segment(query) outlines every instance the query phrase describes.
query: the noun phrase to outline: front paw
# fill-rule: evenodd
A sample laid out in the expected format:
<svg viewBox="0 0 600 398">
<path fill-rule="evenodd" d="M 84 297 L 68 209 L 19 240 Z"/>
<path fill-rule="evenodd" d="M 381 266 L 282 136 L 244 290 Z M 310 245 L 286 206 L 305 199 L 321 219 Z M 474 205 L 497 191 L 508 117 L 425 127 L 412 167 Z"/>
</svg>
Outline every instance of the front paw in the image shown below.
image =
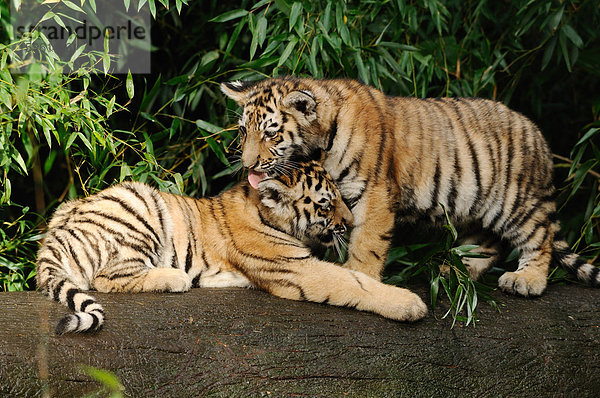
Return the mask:
<svg viewBox="0 0 600 398">
<path fill-rule="evenodd" d="M 389 286 L 386 293 L 386 303 L 381 306 L 378 312 L 385 317 L 401 321 L 408 321 L 410 322 L 420 320 L 427 314 L 428 310 L 427 306 L 419 296 L 407 289 Z"/>
<path fill-rule="evenodd" d="M 188 291 L 191 287 L 191 280 L 185 271 L 180 269 L 168 268 L 155 268 L 149 270 L 144 280 L 143 291 L 177 292 L 183 292 Z"/>
<path fill-rule="evenodd" d="M 526 269 L 522 270 L 519 270 L 515 272 L 506 272 L 498 279 L 499 287 L 505 292 L 522 295 L 526 297 L 531 296 L 540 296 L 545 290 L 547 283 L 547 277 L 545 274 Z"/>
</svg>

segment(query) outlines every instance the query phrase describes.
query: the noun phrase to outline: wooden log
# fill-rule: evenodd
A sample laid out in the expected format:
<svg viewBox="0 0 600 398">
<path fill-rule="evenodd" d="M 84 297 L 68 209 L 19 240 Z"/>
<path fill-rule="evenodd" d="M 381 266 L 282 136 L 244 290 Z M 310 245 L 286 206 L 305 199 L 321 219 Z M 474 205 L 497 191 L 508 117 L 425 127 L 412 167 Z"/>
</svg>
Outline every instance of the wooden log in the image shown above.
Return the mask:
<svg viewBox="0 0 600 398">
<path fill-rule="evenodd" d="M 579 286 L 550 286 L 542 298 L 526 299 L 494 293 L 504 305 L 499 313 L 483 302 L 479 307 L 479 321 L 475 327 L 458 325 L 451 329 L 451 320 L 439 318 L 441 310 L 414 324 L 394 322 L 372 314 L 324 305 L 278 299 L 260 291 L 239 289 L 196 289 L 183 294 L 94 294 L 106 310 L 106 325 L 100 333 L 90 335 L 54 336 L 55 323 L 69 310 L 36 292 L 0 293 L 0 396 L 81 396 L 98 389 L 99 385 L 80 369 L 82 364 L 112 371 L 119 377 L 128 396 L 138 397 L 247 396 L 371 396 L 375 397 L 464 396 L 498 396 L 531 397 L 562 396 L 591 397 L 600 394 L 600 290 Z M 416 291 L 427 300 L 426 288 L 417 286 Z"/>
</svg>

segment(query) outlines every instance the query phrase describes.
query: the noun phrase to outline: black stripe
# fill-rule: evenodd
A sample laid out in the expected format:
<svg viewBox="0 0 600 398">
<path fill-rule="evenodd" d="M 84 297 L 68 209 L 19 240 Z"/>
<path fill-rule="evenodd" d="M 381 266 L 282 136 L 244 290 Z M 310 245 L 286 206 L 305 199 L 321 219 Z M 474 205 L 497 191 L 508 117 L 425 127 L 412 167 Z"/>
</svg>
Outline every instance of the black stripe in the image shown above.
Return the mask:
<svg viewBox="0 0 600 398">
<path fill-rule="evenodd" d="M 267 237 L 272 238 L 274 244 L 290 246 L 301 248 L 306 248 L 306 246 L 298 242 L 294 237 L 290 235 L 286 232 L 268 224 L 267 220 L 265 220 L 260 212 L 258 214 L 261 221 L 266 227 L 273 229 L 286 235 L 290 238 L 285 240 L 283 237 L 274 235 L 257 228 L 249 227 L 252 231 L 258 235 L 263 235 Z"/>
<path fill-rule="evenodd" d="M 282 233 L 286 234 L 288 233 L 279 228 L 270 224 L 263 216 L 260 211 L 258 213 L 261 223 L 268 227 L 269 227 L 278 231 Z M 294 209 L 297 213 L 297 209 L 295 208 Z M 297 218 L 299 217 L 298 213 L 297 215 L 296 213 Z"/>
<path fill-rule="evenodd" d="M 506 221 L 501 225 L 497 227 L 502 229 L 506 232 L 509 232 L 511 230 L 519 231 L 523 226 L 526 223 L 530 220 L 532 215 L 538 210 L 536 207 L 531 207 L 528 211 L 524 212 L 519 212 L 515 213 L 514 217 Z"/>
<path fill-rule="evenodd" d="M 195 288 L 199 287 L 199 281 L 201 277 L 201 273 L 200 273 L 194 277 L 192 281 L 192 287 L 196 287 Z"/>
<path fill-rule="evenodd" d="M 166 239 L 167 236 L 166 221 L 165 221 L 169 214 L 163 214 L 164 209 L 159 206 L 159 201 L 162 201 L 164 204 L 164 199 L 161 197 L 159 192 L 155 190 L 152 190 L 151 193 L 153 200 L 154 198 L 154 204 L 157 212 L 151 212 L 151 214 L 157 214 L 161 228 L 163 236 Z"/>
<path fill-rule="evenodd" d="M 277 258 L 283 262 L 298 261 L 306 260 L 311 258 L 313 257 L 309 254 L 310 255 L 296 256 L 276 256 Z"/>
<path fill-rule="evenodd" d="M 375 251 L 372 250 L 370 251 L 373 256 L 378 260 L 382 259 L 380 258 L 382 257 L 378 255 Z"/>
<path fill-rule="evenodd" d="M 150 231 L 155 238 L 155 242 L 158 244 L 160 241 L 160 239 L 154 228 L 152 228 L 148 222 L 127 203 L 121 199 L 113 196 L 106 196 L 102 199 L 115 202 L 117 203 L 145 227 L 149 231 Z M 130 228 L 135 229 L 133 226 Z"/>
<path fill-rule="evenodd" d="M 301 286 L 288 280 L 279 278 L 278 279 L 260 280 L 256 280 L 255 282 L 258 286 L 262 288 L 268 292 L 277 296 L 270 287 L 273 285 L 282 286 L 297 289 L 300 296 L 300 301 L 306 301 L 307 299 L 304 291 Z"/>
<path fill-rule="evenodd" d="M 85 249 L 89 260 L 90 258 L 90 265 L 92 273 L 101 263 L 101 258 L 102 254 L 100 248 L 98 244 L 98 240 L 93 234 L 86 230 L 81 229 L 76 226 L 72 230 L 80 233 L 83 238 L 88 242 L 88 246 L 94 251 L 94 256 L 90 256 L 86 247 Z"/>
<path fill-rule="evenodd" d="M 337 126 L 338 122 L 337 121 L 338 115 L 336 115 L 328 132 L 328 142 L 327 146 L 325 150 L 329 152 L 332 148 L 337 132 Z"/>
<path fill-rule="evenodd" d="M 289 268 L 268 267 L 262 267 L 259 269 L 262 274 L 262 272 L 271 273 L 292 274 L 299 274 L 299 272 L 293 269 Z"/>
<path fill-rule="evenodd" d="M 351 143 L 355 132 L 355 127 L 353 124 L 350 130 L 350 134 L 346 142 L 345 143 L 344 149 L 341 152 L 340 160 L 339 161 L 338 165 L 342 163 L 342 161 L 346 158 L 346 154 Z"/>
<path fill-rule="evenodd" d="M 87 264 L 91 266 L 95 261 L 95 256 L 92 256 L 88 250 L 88 246 L 90 246 L 90 241 L 87 237 L 85 232 L 78 230 L 79 233 L 76 233 L 74 229 L 68 228 L 63 229 L 81 243 L 81 247 L 87 259 Z M 87 241 L 87 244 L 84 244 L 82 237 Z"/>
<path fill-rule="evenodd" d="M 66 252 L 68 252 L 74 261 L 78 269 L 81 274 L 85 275 L 85 271 L 81 264 L 82 264 L 79 257 L 70 244 L 70 242 L 64 240 L 63 237 L 59 236 L 60 235 L 55 235 L 55 239 L 62 245 Z"/>
<path fill-rule="evenodd" d="M 178 268 L 178 261 L 177 252 L 175 248 L 174 243 L 172 243 L 172 247 L 173 253 L 171 264 L 171 268 Z"/>
<path fill-rule="evenodd" d="M 455 101 L 445 101 L 452 106 L 456 114 L 461 128 L 461 132 L 465 135 L 475 175 L 476 182 L 477 186 L 475 194 L 473 201 L 470 205 L 468 212 L 470 212 L 475 204 L 479 201 L 479 199 L 481 192 L 481 176 L 479 162 L 476 151 L 475 152 L 471 136 L 469 135 L 469 131 L 466 127 L 463 120 L 464 116 L 461 110 L 458 106 Z"/>
<path fill-rule="evenodd" d="M 48 244 L 46 247 L 50 250 L 58 262 L 62 263 L 63 257 L 62 253 L 60 253 L 60 251 L 52 245 Z M 56 238 L 55 236 L 54 238 Z"/>
<path fill-rule="evenodd" d="M 388 233 L 380 235 L 380 240 L 389 241 L 393 238 L 393 234 L 391 233 Z"/>
<path fill-rule="evenodd" d="M 587 263 L 584 259 L 578 256 L 575 262 L 571 268 L 575 272 L 584 265 L 588 264 Z M 564 266 L 564 259 L 560 259 L 562 260 L 563 267 Z"/>
<path fill-rule="evenodd" d="M 353 163 L 349 165 L 349 166 L 342 170 L 342 171 L 339 176 L 336 180 L 338 183 L 340 182 L 349 174 L 350 168 L 353 164 Z"/>
<path fill-rule="evenodd" d="M 522 246 L 525 244 L 530 241 L 530 240 L 537 232 L 540 228 L 546 228 L 545 236 L 547 236 L 549 232 L 549 230 L 548 226 L 546 222 L 542 221 L 537 223 L 532 230 L 528 235 L 523 238 L 525 238 L 521 244 L 518 246 Z M 541 240 L 541 245 L 545 241 L 545 237 Z"/>
<path fill-rule="evenodd" d="M 72 288 L 68 290 L 66 296 L 67 304 L 70 309 L 74 311 L 76 310 L 74 300 L 74 295 L 78 293 L 78 289 Z"/>
<path fill-rule="evenodd" d="M 80 327 L 81 323 L 81 319 L 79 315 L 74 315 L 74 317 L 77 321 L 77 322 L 74 329 L 72 330 L 77 331 L 78 331 Z"/>
<path fill-rule="evenodd" d="M 440 168 L 439 159 L 436 159 L 436 168 L 434 176 L 433 185 L 434 186 L 433 191 L 431 197 L 431 202 L 429 207 L 426 211 L 426 212 L 433 211 L 434 209 L 438 207 L 438 203 L 439 201 L 438 199 L 440 183 L 441 172 Z"/>
<path fill-rule="evenodd" d="M 85 218 L 76 220 L 80 224 L 84 224 L 86 223 L 91 224 L 100 229 L 115 236 L 115 240 L 119 242 L 123 246 L 134 248 L 136 250 L 141 252 L 149 257 L 154 251 L 148 244 L 148 240 L 143 240 L 137 237 L 130 235 L 126 236 L 116 230 L 111 228 L 106 225 L 100 223 L 95 219 Z M 134 240 L 140 244 L 135 244 L 126 240 Z M 133 231 L 133 233 L 138 232 L 143 235 L 140 231 Z"/>
<path fill-rule="evenodd" d="M 204 270 L 210 268 L 210 265 L 207 259 L 206 253 L 204 250 L 201 254 L 201 258 L 204 265 L 203 269 L 201 270 L 200 275 L 201 275 Z"/>
<path fill-rule="evenodd" d="M 364 288 L 363 284 L 361 282 L 356 275 L 352 274 L 355 280 L 358 284 L 362 290 L 367 292 L 368 290 Z"/>
<path fill-rule="evenodd" d="M 127 227 L 130 231 L 138 233 L 143 236 L 148 240 L 151 240 L 152 236 L 139 230 L 129 222 L 121 218 L 112 215 L 104 214 L 101 211 L 90 210 L 86 213 L 90 213 L 102 218 L 104 218 Z M 154 243 L 157 244 L 159 243 L 155 232 L 151 231 L 154 236 Z M 95 222 L 91 222 L 98 225 L 100 225 Z M 90 218 L 90 222 L 92 221 Z"/>
<path fill-rule="evenodd" d="M 212 215 L 212 218 L 215 220 L 217 227 L 218 232 L 221 237 L 221 239 L 225 239 L 226 235 L 222 229 L 222 220 L 224 216 L 222 214 L 220 218 L 219 215 L 218 215 L 214 205 L 216 201 L 222 200 L 222 196 L 218 196 L 220 197 L 217 197 L 213 200 L 208 200 L 209 210 Z M 216 236 L 215 239 L 219 239 Z"/>
<path fill-rule="evenodd" d="M 306 220 L 307 224 L 311 224 L 311 215 L 309 211 L 305 209 L 303 211 L 304 216 Z"/>
<path fill-rule="evenodd" d="M 195 219 L 193 211 L 185 197 L 180 196 L 176 196 L 177 202 L 180 204 L 180 208 L 184 215 L 184 220 L 187 228 L 188 242 L 196 242 L 195 227 L 194 229 Z"/>
<path fill-rule="evenodd" d="M 91 299 L 88 299 L 81 303 L 79 310 L 78 311 L 82 312 L 86 312 L 87 307 L 91 305 L 96 303 L 95 300 Z"/>
<path fill-rule="evenodd" d="M 190 241 L 188 239 L 188 244 L 187 249 L 185 263 L 185 272 L 188 273 L 192 266 L 192 261 L 193 257 L 192 253 L 192 249 Z"/>
<path fill-rule="evenodd" d="M 200 287 L 199 282 L 200 284 L 200 278 L 202 275 L 203 274 L 199 274 L 195 276 L 193 280 L 192 278 L 192 287 Z"/>
<path fill-rule="evenodd" d="M 471 138 L 467 135 L 467 141 L 470 154 L 472 160 L 472 164 L 475 174 L 476 186 L 477 184 L 475 194 L 473 198 L 473 202 L 469 206 L 468 212 L 470 213 L 471 211 L 476 205 L 480 201 L 481 189 L 481 175 L 479 163 L 476 152 L 475 152 Z"/>
<path fill-rule="evenodd" d="M 594 267 L 591 272 L 590 275 L 590 280 L 591 286 L 596 287 L 600 286 L 600 280 L 599 276 L 600 272 L 600 268 L 596 267 Z"/>
<path fill-rule="evenodd" d="M 514 158 L 514 154 L 515 150 L 514 145 L 512 131 L 512 123 L 509 117 L 507 121 L 508 123 L 508 133 L 507 154 L 506 165 L 507 163 L 506 175 L 505 179 L 503 186 L 502 198 L 503 204 L 507 199 L 507 190 L 509 189 L 512 178 L 512 159 Z M 517 198 L 515 198 L 516 203 Z M 504 206 L 501 207 L 504 208 Z"/>
<path fill-rule="evenodd" d="M 92 312 L 88 314 L 92 317 L 92 324 L 89 329 L 90 330 L 94 330 L 98 327 L 99 323 L 99 317 L 95 314 Z"/>
<path fill-rule="evenodd" d="M 60 301 L 59 296 L 60 298 L 60 293 L 63 286 L 66 282 L 66 281 L 67 280 L 63 279 L 54 287 L 53 292 L 53 297 L 55 301 Z"/>
<path fill-rule="evenodd" d="M 37 258 L 38 270 L 40 267 L 39 265 L 43 263 L 48 264 L 52 266 L 56 269 L 63 269 L 62 264 L 58 263 L 53 257 L 49 257 L 41 256 Z"/>
<path fill-rule="evenodd" d="M 350 256 L 354 258 L 358 263 L 364 264 L 366 262 L 362 261 L 354 252 L 349 254 L 351 255 Z"/>
<path fill-rule="evenodd" d="M 381 176 L 389 176 L 389 170 L 382 170 L 383 166 L 383 157 L 385 154 L 386 145 L 388 136 L 391 132 L 387 126 L 386 120 L 382 106 L 374 97 L 371 88 L 365 87 L 365 91 L 369 97 L 372 104 L 374 104 L 377 112 L 378 122 L 379 120 L 377 135 L 380 139 L 378 151 L 378 154 L 374 171 L 375 177 L 375 181 L 378 181 Z M 364 146 L 361 154 L 354 159 L 363 159 Z M 374 126 L 370 126 L 372 132 Z M 369 172 L 369 180 L 371 174 Z"/>
<path fill-rule="evenodd" d="M 217 203 L 220 208 L 221 217 L 217 217 L 217 220 L 223 220 L 217 223 L 220 229 L 221 225 L 225 228 L 229 237 L 234 250 L 243 256 L 253 259 L 267 262 L 271 263 L 276 262 L 272 259 L 266 258 L 247 251 L 243 250 L 238 246 L 236 241 L 233 237 L 231 228 L 228 224 L 225 213 L 225 208 L 223 205 L 223 200 L 222 196 L 220 196 L 215 198 Z M 236 269 L 243 264 L 231 263 Z M 216 214 L 216 208 L 215 211 L 215 216 Z"/>
<path fill-rule="evenodd" d="M 461 176 L 462 172 L 459 161 L 459 154 L 456 148 L 454 153 L 455 157 L 455 161 L 453 171 L 453 177 L 451 177 L 450 188 L 447 199 L 447 210 L 450 214 L 455 212 L 455 204 L 457 196 L 457 185 Z"/>
<path fill-rule="evenodd" d="M 349 199 L 348 203 L 345 202 L 347 201 L 344 201 L 350 209 L 353 209 L 361 199 L 366 189 L 366 183 L 361 189 L 361 190 L 358 195 L 355 196 L 350 198 Z"/>
<path fill-rule="evenodd" d="M 116 279 L 128 278 L 132 278 L 132 280 L 140 277 L 144 273 L 141 269 L 137 269 L 134 271 L 119 273 L 115 272 L 110 274 L 104 275 L 100 274 L 95 277 L 97 278 L 104 278 L 113 281 Z M 114 270 L 117 271 L 119 270 Z"/>
<path fill-rule="evenodd" d="M 501 205 L 498 211 L 489 223 L 488 226 L 489 228 L 493 230 L 497 230 L 497 228 L 495 226 L 499 220 L 502 215 L 502 207 Z"/>
<path fill-rule="evenodd" d="M 494 133 L 493 129 L 484 129 L 481 124 L 481 118 L 477 114 L 473 106 L 473 100 L 469 100 L 460 102 L 463 108 L 467 107 L 471 115 L 471 121 L 474 121 L 477 126 L 478 131 L 484 139 L 485 145 L 485 149 L 487 150 L 492 169 L 492 180 L 488 186 L 485 193 L 481 193 L 482 203 L 489 197 L 495 185 L 493 180 L 498 174 L 498 164 L 497 157 L 498 153 L 496 153 L 494 147 L 492 147 L 492 143 L 499 144 L 499 142 L 493 135 L 490 140 L 486 136 L 486 132 L 488 136 L 492 133 Z"/>
</svg>

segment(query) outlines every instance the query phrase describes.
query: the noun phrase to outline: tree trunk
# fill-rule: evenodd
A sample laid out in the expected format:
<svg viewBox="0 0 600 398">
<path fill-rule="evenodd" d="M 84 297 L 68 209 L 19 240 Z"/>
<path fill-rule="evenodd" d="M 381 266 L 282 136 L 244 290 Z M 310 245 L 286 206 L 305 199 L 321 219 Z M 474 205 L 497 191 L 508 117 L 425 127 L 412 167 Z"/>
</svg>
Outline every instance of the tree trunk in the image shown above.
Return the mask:
<svg viewBox="0 0 600 398">
<path fill-rule="evenodd" d="M 105 308 L 106 320 L 104 330 L 92 335 L 55 336 L 53 330 L 58 320 L 70 310 L 36 292 L 0 293 L 0 396 L 61 396 L 78 397 L 99 389 L 100 385 L 81 370 L 82 364 L 113 371 L 124 385 L 126 395 L 134 397 L 251 396 L 370 396 L 374 397 L 485 396 L 537 397 L 554 396 L 596 396 L 600 391 L 600 289 L 572 286 L 549 286 L 545 295 L 537 299 L 518 298 L 494 292 L 503 305 L 500 314 L 485 303 L 480 302 L 476 327 L 457 325 L 451 329 L 451 320 L 438 318 L 444 313 L 441 309 L 414 324 L 398 323 L 367 313 L 324 305 L 278 299 L 260 291 L 239 289 L 196 289 L 183 294 L 93 294 Z M 417 287 L 415 291 L 428 300 L 425 287 Z"/>
</svg>

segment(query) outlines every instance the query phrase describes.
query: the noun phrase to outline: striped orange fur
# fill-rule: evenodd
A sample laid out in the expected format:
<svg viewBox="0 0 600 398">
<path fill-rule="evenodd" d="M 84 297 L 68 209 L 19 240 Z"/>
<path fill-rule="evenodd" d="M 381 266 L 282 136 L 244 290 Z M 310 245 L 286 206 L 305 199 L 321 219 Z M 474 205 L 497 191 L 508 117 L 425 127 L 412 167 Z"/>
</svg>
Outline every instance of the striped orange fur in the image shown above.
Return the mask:
<svg viewBox="0 0 600 398">
<path fill-rule="evenodd" d="M 373 88 L 352 80 L 322 80 L 286 77 L 254 82 L 230 82 L 221 84 L 222 91 L 244 108 L 239 122 L 242 132 L 242 162 L 245 167 L 258 171 L 270 171 L 284 167 L 291 159 L 306 156 L 317 150 L 325 151 L 323 165 L 334 179 L 344 198 L 351 206 L 356 224 L 350 239 L 347 268 L 362 271 L 375 278 L 380 277 L 392 235 L 396 216 L 405 221 L 443 222 L 443 206 L 458 225 L 476 223 L 521 251 L 518 270 L 502 274 L 498 284 L 505 291 L 526 296 L 538 296 L 545 290 L 551 259 L 574 272 L 582 280 L 596 286 L 600 285 L 599 269 L 571 253 L 565 242 L 559 239 L 552 176 L 553 166 L 550 149 L 538 128 L 529 119 L 498 102 L 472 98 L 436 98 L 424 99 L 391 97 Z M 473 275 L 478 276 L 493 264 L 489 261 L 472 268 Z"/>
<path fill-rule="evenodd" d="M 53 215 L 37 260 L 37 284 L 48 296 L 68 306 L 76 313 L 65 316 L 58 324 L 56 330 L 58 334 L 99 330 L 104 322 L 104 309 L 86 290 L 104 292 L 139 292 L 158 291 L 183 292 L 193 287 L 257 287 L 281 298 L 321 302 L 369 311 L 397 320 L 416 320 L 425 315 L 426 307 L 419 297 L 407 290 L 385 285 L 359 272 L 351 271 L 313 257 L 309 248 L 318 244 L 331 246 L 352 222 L 352 215 L 329 176 L 316 162 L 297 164 L 295 168 L 275 178 L 268 178 L 260 182 L 256 191 L 246 181 L 216 197 L 197 199 L 161 192 L 145 184 L 129 182 L 109 188 L 89 197 L 65 203 Z"/>
</svg>

